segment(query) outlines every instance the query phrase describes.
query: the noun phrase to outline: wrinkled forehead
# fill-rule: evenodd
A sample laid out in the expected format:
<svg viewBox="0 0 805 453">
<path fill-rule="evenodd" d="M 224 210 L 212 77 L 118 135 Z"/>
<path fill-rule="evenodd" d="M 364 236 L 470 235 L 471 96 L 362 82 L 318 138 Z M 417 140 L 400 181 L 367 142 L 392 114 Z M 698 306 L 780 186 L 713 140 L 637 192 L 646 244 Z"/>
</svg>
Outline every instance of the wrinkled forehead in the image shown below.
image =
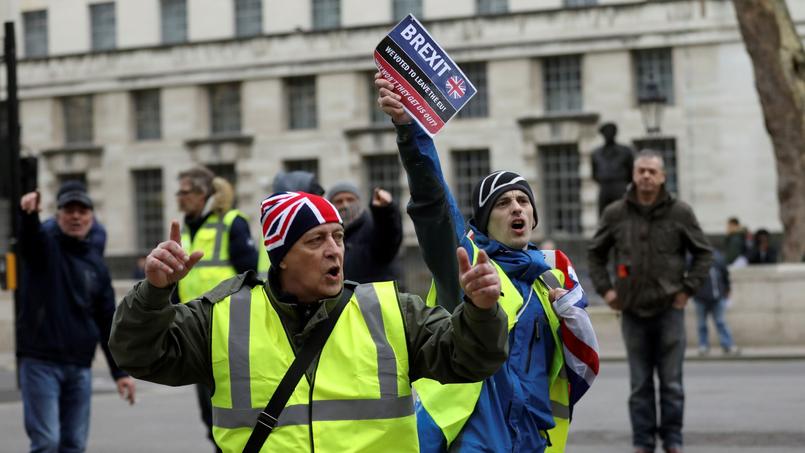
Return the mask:
<svg viewBox="0 0 805 453">
<path fill-rule="evenodd" d="M 330 222 L 332 223 L 327 223 L 316 226 L 310 229 L 303 234 L 301 238 L 312 237 L 323 233 L 326 234 L 334 234 L 338 232 L 343 233 L 344 229 L 343 225 L 339 223 Z"/>
</svg>

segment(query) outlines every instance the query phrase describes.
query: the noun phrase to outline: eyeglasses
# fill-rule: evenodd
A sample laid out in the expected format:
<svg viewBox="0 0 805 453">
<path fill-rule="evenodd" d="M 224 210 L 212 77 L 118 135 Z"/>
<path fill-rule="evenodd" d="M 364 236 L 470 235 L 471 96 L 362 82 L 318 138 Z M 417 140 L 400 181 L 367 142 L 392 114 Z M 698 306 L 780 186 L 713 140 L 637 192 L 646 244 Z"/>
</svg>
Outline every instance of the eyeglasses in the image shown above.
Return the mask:
<svg viewBox="0 0 805 453">
<path fill-rule="evenodd" d="M 185 190 L 181 189 L 183 190 L 178 190 L 175 194 L 175 196 L 179 197 L 180 196 L 185 196 L 194 193 L 199 192 L 195 190 Z"/>
</svg>

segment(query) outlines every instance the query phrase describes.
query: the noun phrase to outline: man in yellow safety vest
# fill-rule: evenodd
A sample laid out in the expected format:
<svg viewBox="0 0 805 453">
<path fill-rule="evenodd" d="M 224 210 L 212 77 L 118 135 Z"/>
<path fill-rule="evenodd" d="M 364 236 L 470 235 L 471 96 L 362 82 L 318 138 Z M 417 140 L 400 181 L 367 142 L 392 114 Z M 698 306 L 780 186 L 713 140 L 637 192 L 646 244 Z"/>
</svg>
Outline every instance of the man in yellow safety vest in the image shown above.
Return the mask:
<svg viewBox="0 0 805 453">
<path fill-rule="evenodd" d="M 205 255 L 188 275 L 179 282 L 177 290 L 174 294 L 174 302 L 187 302 L 199 297 L 222 281 L 243 272 L 256 269 L 258 257 L 249 229 L 248 221 L 245 215 L 232 207 L 234 198 L 234 189 L 225 179 L 215 176 L 208 168 L 198 166 L 179 173 L 179 189 L 176 194 L 179 208 L 185 215 L 182 231 L 182 241 L 186 251 L 202 251 Z M 212 434 L 211 390 L 203 385 L 196 385 L 197 395 L 202 420 L 207 428 L 209 438 L 213 441 Z"/>
<path fill-rule="evenodd" d="M 170 238 L 152 251 L 146 261 L 146 280 L 137 284 L 117 307 L 110 343 L 116 361 L 135 377 L 171 386 L 201 382 L 213 388 L 213 430 L 218 447 L 227 452 L 242 451 L 258 422 L 273 427 L 260 451 L 315 452 L 419 451 L 410 382 L 427 377 L 447 384 L 479 381 L 495 372 L 507 355 L 507 316 L 499 306 L 500 279 L 482 251 L 471 266 L 465 249 L 457 250 L 459 279 L 466 297 L 451 314 L 440 307 L 428 307 L 418 296 L 399 292 L 394 281 L 356 285 L 343 279 L 344 227 L 336 208 L 327 199 L 307 193 L 281 192 L 264 199 L 260 212 L 264 243 L 272 264 L 265 284 L 250 271 L 223 282 L 213 290 L 187 304 L 171 305 L 168 299 L 173 287 L 202 259 L 199 251 L 188 255 L 181 247 L 177 222 L 172 225 Z M 333 327 L 315 356 L 289 388 L 285 378 L 326 324 Z M 267 400 L 288 387 L 287 402 L 273 419 L 260 412 Z"/>
</svg>

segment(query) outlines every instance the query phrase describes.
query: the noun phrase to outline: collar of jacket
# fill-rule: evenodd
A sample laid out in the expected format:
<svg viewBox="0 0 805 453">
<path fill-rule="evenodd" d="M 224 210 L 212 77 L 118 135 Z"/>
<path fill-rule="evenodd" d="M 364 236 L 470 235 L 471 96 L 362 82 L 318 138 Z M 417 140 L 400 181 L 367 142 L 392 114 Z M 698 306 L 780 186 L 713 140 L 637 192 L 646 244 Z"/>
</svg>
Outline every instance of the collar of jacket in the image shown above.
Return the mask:
<svg viewBox="0 0 805 453">
<path fill-rule="evenodd" d="M 653 214 L 665 209 L 676 199 L 671 193 L 666 190 L 665 183 L 661 186 L 660 191 L 654 203 L 648 207 L 640 204 L 637 199 L 636 188 L 634 183 L 630 183 L 624 196 L 627 203 L 640 211 L 641 209 L 645 209 L 648 214 Z"/>
<path fill-rule="evenodd" d="M 338 301 L 343 291 L 343 284 L 342 291 L 330 298 L 321 299 L 318 301 L 310 303 L 300 303 L 294 295 L 282 291 L 280 287 L 278 274 L 272 266 L 269 271 L 268 278 L 264 286 L 266 294 L 275 307 L 285 315 L 292 317 L 292 319 L 297 319 L 299 315 L 297 307 L 304 305 L 308 305 L 315 309 L 324 304 L 327 312 L 329 313 Z"/>
</svg>

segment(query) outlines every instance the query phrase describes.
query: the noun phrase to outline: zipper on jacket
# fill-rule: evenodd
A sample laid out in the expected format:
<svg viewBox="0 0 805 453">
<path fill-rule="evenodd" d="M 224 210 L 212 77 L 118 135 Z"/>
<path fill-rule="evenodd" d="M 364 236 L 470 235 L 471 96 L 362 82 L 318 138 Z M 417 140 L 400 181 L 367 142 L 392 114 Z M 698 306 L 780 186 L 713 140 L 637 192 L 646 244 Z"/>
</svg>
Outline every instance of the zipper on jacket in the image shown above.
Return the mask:
<svg viewBox="0 0 805 453">
<path fill-rule="evenodd" d="M 528 348 L 528 358 L 526 370 L 527 373 L 530 372 L 530 369 L 532 361 L 532 357 L 533 347 L 536 342 L 539 341 L 540 337 L 539 329 L 540 329 L 539 317 L 536 317 L 534 323 L 534 327 L 531 338 Z"/>
<path fill-rule="evenodd" d="M 309 433 L 310 449 L 310 453 L 315 453 L 315 447 L 313 433 L 313 394 L 315 382 L 316 374 L 315 369 L 311 377 L 311 381 L 309 385 L 308 417 L 309 425 Z"/>
</svg>

